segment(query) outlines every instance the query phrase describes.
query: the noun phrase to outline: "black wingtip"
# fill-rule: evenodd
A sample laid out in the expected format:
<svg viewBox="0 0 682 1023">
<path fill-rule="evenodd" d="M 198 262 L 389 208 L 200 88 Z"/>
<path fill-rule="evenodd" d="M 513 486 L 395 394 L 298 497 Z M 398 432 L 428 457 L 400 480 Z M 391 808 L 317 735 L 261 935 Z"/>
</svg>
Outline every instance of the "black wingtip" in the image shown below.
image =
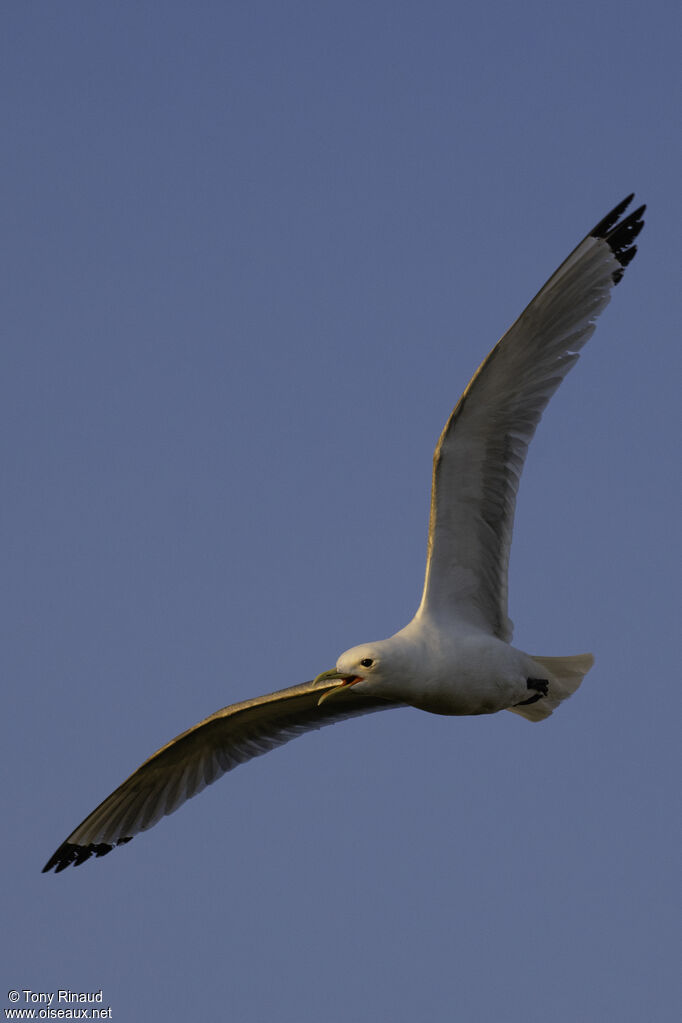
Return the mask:
<svg viewBox="0 0 682 1023">
<path fill-rule="evenodd" d="M 591 236 L 606 241 L 621 267 L 613 273 L 614 283 L 618 283 L 622 277 L 625 269 L 633 259 L 637 251 L 637 247 L 634 242 L 644 226 L 643 215 L 646 209 L 645 205 L 641 206 L 622 220 L 620 218 L 635 197 L 633 192 L 620 203 L 589 232 Z"/>
<path fill-rule="evenodd" d="M 55 873 L 59 873 L 70 866 L 79 866 L 93 856 L 98 858 L 108 854 L 116 846 L 124 844 L 132 840 L 132 836 L 122 838 L 112 844 L 104 843 L 98 843 L 81 846 L 65 842 L 58 848 L 42 869 L 42 874 L 54 869 Z"/>
<path fill-rule="evenodd" d="M 634 191 L 619 203 L 594 227 L 590 233 L 592 237 L 604 238 L 612 227 L 617 221 L 631 203 L 634 198 Z"/>
</svg>

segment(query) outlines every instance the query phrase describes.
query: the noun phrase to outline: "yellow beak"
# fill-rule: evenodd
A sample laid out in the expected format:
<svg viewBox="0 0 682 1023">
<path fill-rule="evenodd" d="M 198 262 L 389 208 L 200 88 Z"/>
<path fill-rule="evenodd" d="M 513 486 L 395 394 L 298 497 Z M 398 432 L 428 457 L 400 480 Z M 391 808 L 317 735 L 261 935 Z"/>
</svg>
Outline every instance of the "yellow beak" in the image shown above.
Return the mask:
<svg viewBox="0 0 682 1023">
<path fill-rule="evenodd" d="M 318 706 L 330 698 L 335 696 L 344 691 L 345 688 L 359 679 L 355 676 L 350 676 L 346 674 L 333 669 L 319 674 L 314 680 L 313 684 L 324 683 L 338 678 L 339 684 L 323 693 L 318 701 Z"/>
</svg>

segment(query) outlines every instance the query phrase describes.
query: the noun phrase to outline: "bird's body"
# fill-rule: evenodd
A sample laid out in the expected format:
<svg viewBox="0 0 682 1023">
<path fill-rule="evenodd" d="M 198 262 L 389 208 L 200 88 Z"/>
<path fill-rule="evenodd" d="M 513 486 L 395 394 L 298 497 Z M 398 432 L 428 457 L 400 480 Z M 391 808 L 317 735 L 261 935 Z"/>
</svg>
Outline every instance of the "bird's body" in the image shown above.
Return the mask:
<svg viewBox="0 0 682 1023">
<path fill-rule="evenodd" d="M 404 705 L 443 715 L 477 715 L 509 710 L 535 722 L 543 719 L 576 690 L 594 661 L 590 653 L 564 657 L 531 656 L 511 646 L 512 626 L 507 614 L 507 573 L 517 489 L 528 446 L 545 407 L 594 331 L 595 322 L 636 251 L 633 242 L 641 230 L 644 206 L 620 220 L 632 195 L 601 220 L 557 270 L 480 366 L 447 422 L 435 451 L 425 584 L 421 602 L 414 619 L 390 638 L 353 647 L 339 657 L 335 668 L 306 683 L 222 709 L 176 738 L 148 759 L 77 827 L 43 868 L 58 871 L 104 853 L 150 827 L 230 769 L 305 732 L 355 716 Z"/>
<path fill-rule="evenodd" d="M 388 639 L 352 648 L 341 656 L 331 677 L 354 678 L 362 670 L 364 677 L 351 685 L 357 694 L 390 700 L 433 713 L 456 716 L 489 714 L 504 710 L 512 710 L 531 720 L 546 718 L 560 702 L 574 691 L 593 662 L 592 654 L 556 658 L 533 657 L 482 630 L 473 630 L 458 623 L 443 623 L 419 612 L 408 625 Z M 537 699 L 544 687 L 533 688 L 535 683 L 547 682 L 547 692 Z M 372 665 L 363 671 L 362 660 L 372 660 Z M 328 702 L 339 689 L 330 691 Z"/>
<path fill-rule="evenodd" d="M 450 624 L 449 628 L 418 614 L 408 625 L 388 639 L 352 648 L 339 658 L 337 670 L 352 677 L 363 659 L 372 659 L 374 672 L 352 686 L 356 692 L 408 704 L 424 711 L 448 715 L 472 715 L 487 714 L 510 708 L 528 698 L 527 679 L 541 677 L 541 669 L 530 657 L 501 640 L 481 631 L 473 631 Z"/>
</svg>

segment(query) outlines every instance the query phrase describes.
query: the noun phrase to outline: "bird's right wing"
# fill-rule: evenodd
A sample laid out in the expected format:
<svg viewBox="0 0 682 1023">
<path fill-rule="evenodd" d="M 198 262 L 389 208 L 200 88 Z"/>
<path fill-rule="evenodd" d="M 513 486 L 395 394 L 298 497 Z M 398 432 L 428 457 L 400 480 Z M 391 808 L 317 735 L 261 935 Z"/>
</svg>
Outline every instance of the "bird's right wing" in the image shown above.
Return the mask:
<svg viewBox="0 0 682 1023">
<path fill-rule="evenodd" d="M 596 318 L 609 301 L 610 293 L 637 251 L 634 242 L 643 225 L 643 206 L 621 219 L 633 196 L 629 196 L 596 225 L 552 276 L 479 367 L 445 426 L 435 451 L 426 575 L 421 611 L 447 622 L 458 620 L 510 641 L 513 627 L 507 615 L 507 574 L 517 490 L 529 443 L 547 403 L 578 358 L 580 352 L 594 330 Z"/>
<path fill-rule="evenodd" d="M 338 680 L 303 683 L 262 697 L 231 705 L 218 711 L 171 741 L 150 757 L 75 829 L 47 862 L 43 870 L 60 872 L 70 865 L 77 866 L 92 856 L 104 856 L 116 845 L 129 841 L 135 834 L 148 829 L 234 767 L 286 743 L 297 736 L 345 719 L 400 705 L 353 692 L 351 687 L 339 689 Z M 319 705 L 320 697 L 335 689 L 335 699 Z"/>
</svg>

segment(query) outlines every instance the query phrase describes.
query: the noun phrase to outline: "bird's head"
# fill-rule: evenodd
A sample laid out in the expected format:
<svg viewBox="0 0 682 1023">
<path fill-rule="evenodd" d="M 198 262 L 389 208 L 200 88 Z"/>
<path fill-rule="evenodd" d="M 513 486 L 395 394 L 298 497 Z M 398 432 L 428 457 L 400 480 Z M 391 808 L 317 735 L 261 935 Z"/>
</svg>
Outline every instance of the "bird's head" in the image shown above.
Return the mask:
<svg viewBox="0 0 682 1023">
<path fill-rule="evenodd" d="M 336 668 L 322 673 L 315 678 L 315 683 L 323 683 L 338 680 L 338 684 L 320 697 L 319 704 L 342 693 L 349 687 L 359 686 L 358 690 L 368 695 L 381 695 L 381 683 L 386 678 L 387 652 L 382 649 L 382 642 L 358 645 L 343 653 L 337 661 Z"/>
</svg>

